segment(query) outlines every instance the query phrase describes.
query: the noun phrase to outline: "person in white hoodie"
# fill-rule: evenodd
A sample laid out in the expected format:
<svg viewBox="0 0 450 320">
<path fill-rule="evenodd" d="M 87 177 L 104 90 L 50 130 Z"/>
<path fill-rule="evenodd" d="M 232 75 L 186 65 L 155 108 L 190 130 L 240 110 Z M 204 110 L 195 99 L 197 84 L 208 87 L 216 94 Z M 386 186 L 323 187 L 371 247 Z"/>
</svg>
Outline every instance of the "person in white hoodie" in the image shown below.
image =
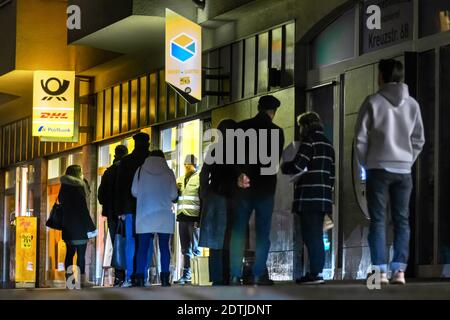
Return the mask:
<svg viewBox="0 0 450 320">
<path fill-rule="evenodd" d="M 409 205 L 412 188 L 411 168 L 421 151 L 425 142 L 424 131 L 420 108 L 416 100 L 409 95 L 408 86 L 403 83 L 404 72 L 402 63 L 392 59 L 379 61 L 379 91 L 365 100 L 360 110 L 355 130 L 355 146 L 359 162 L 366 169 L 367 175 L 366 187 L 367 201 L 370 218 L 370 227 L 368 239 L 371 254 L 372 266 L 379 268 L 382 284 L 390 283 L 387 277 L 388 268 L 387 263 L 386 224 L 387 204 L 390 203 L 390 209 L 394 225 L 394 253 L 390 268 L 392 272 L 391 284 L 405 284 L 404 272 L 406 271 L 409 254 L 410 228 L 409 223 Z"/>
<path fill-rule="evenodd" d="M 153 150 L 140 168 L 135 173 L 132 185 L 132 195 L 137 198 L 136 223 L 136 233 L 138 237 L 137 260 L 137 269 L 136 276 L 137 286 L 144 286 L 145 280 L 146 268 L 153 255 L 152 251 L 153 249 L 153 240 L 156 233 L 158 236 L 158 240 L 161 257 L 161 286 L 170 286 L 170 273 L 169 269 L 170 263 L 170 251 L 169 246 L 170 236 L 174 233 L 175 227 L 175 214 L 173 210 L 173 203 L 177 202 L 178 192 L 175 176 L 173 172 L 168 166 L 163 153 L 161 150 Z"/>
</svg>

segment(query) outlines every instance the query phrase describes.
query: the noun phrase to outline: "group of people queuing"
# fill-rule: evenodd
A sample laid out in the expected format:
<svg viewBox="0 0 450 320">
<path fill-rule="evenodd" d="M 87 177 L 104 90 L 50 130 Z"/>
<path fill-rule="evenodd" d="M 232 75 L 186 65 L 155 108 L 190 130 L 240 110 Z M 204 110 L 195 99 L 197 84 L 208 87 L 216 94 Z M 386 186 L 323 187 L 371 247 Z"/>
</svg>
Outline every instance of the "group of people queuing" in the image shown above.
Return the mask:
<svg viewBox="0 0 450 320">
<path fill-rule="evenodd" d="M 256 162 L 249 162 L 250 140 L 245 145 L 246 159 L 245 163 L 204 163 L 200 171 L 196 156 L 188 154 L 184 162 L 185 175 L 177 179 L 168 165 L 163 152 L 159 150 L 149 151 L 149 136 L 142 132 L 133 136 L 135 147 L 131 154 L 122 145 L 116 146 L 114 163 L 104 172 L 98 193 L 98 198 L 108 222 L 110 237 L 114 240 L 118 223 L 125 223 L 126 252 L 126 266 L 123 270 L 115 269 L 115 285 L 124 287 L 149 285 L 148 269 L 152 260 L 155 236 L 158 238 L 161 271 L 160 276 L 162 286 L 171 286 L 171 241 L 178 221 L 183 264 L 182 277 L 174 282 L 181 285 L 192 283 L 191 258 L 200 255 L 199 247 L 209 248 L 209 276 L 213 285 L 272 285 L 266 265 L 271 244 L 270 235 L 278 173 L 263 174 L 261 169 L 269 165 L 259 158 Z M 411 169 L 425 142 L 419 104 L 409 95 L 407 85 L 403 83 L 403 64 L 392 59 L 379 62 L 379 91 L 366 99 L 361 107 L 355 130 L 355 146 L 359 162 L 367 172 L 367 199 L 370 218 L 369 242 L 372 264 L 381 270 L 381 284 L 389 283 L 386 238 L 386 217 L 389 203 L 394 225 L 394 250 L 391 283 L 404 284 L 409 250 L 409 204 L 412 186 Z M 294 191 L 293 212 L 299 215 L 303 240 L 308 252 L 309 272 L 295 282 L 301 284 L 316 284 L 325 282 L 322 276 L 325 260 L 323 237 L 324 219 L 333 212 L 335 169 L 335 152 L 332 144 L 325 134 L 321 118 L 316 112 L 306 112 L 297 118 L 300 139 L 293 156 L 288 159 L 284 157 L 280 167 L 283 174 L 292 176 Z M 68 241 L 67 267 L 74 252 L 78 252 L 78 265 L 84 275 L 83 257 L 86 247 L 85 233 L 95 229 L 84 201 L 87 191 L 81 175 L 81 168 L 70 166 L 61 180 L 60 202 L 74 218 L 63 231 L 63 239 Z M 255 117 L 237 123 L 230 119 L 222 120 L 217 128 L 224 139 L 213 142 L 227 144 L 227 130 L 256 129 L 258 154 L 261 147 L 282 157 L 285 142 L 283 131 L 273 121 L 281 102 L 276 98 L 269 95 L 259 98 L 258 113 Z M 243 280 L 243 264 L 250 217 L 255 214 L 255 254 L 250 277 Z M 276 142 L 260 128 L 277 132 Z"/>
</svg>

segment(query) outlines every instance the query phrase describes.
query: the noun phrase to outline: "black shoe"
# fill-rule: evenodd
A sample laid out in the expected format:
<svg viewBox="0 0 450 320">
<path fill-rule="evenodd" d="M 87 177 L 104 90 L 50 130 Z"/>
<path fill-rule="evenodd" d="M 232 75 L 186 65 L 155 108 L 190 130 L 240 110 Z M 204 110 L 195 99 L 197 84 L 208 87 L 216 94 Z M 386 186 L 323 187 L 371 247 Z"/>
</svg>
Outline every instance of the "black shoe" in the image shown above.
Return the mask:
<svg viewBox="0 0 450 320">
<path fill-rule="evenodd" d="M 299 279 L 296 280 L 296 283 L 299 284 L 322 284 L 325 282 L 323 278 L 317 275 L 312 275 L 314 274 L 307 273 L 307 274 Z"/>
<path fill-rule="evenodd" d="M 170 281 L 170 272 L 162 272 L 160 273 L 161 285 L 163 287 L 169 287 L 171 286 Z"/>
<path fill-rule="evenodd" d="M 240 286 L 242 285 L 241 280 L 240 278 L 236 276 L 232 276 L 230 280 L 230 281 L 229 285 L 232 286 Z"/>
<path fill-rule="evenodd" d="M 135 286 L 138 287 L 144 287 L 145 285 L 144 276 L 142 275 L 137 275 L 135 278 Z"/>
<path fill-rule="evenodd" d="M 254 285 L 266 286 L 270 286 L 274 285 L 274 281 L 269 278 L 266 276 L 255 276 L 254 279 Z"/>
</svg>

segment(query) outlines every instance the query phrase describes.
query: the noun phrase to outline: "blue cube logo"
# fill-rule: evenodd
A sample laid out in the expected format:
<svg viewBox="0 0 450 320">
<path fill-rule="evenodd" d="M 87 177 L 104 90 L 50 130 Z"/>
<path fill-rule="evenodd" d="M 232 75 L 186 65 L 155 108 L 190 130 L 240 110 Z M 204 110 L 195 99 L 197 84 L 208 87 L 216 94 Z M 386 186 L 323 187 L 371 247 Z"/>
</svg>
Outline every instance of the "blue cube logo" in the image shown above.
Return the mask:
<svg viewBox="0 0 450 320">
<path fill-rule="evenodd" d="M 184 33 L 183 33 L 173 38 L 170 42 L 170 51 L 171 57 L 183 63 L 195 56 L 196 52 L 196 42 L 194 38 Z"/>
</svg>

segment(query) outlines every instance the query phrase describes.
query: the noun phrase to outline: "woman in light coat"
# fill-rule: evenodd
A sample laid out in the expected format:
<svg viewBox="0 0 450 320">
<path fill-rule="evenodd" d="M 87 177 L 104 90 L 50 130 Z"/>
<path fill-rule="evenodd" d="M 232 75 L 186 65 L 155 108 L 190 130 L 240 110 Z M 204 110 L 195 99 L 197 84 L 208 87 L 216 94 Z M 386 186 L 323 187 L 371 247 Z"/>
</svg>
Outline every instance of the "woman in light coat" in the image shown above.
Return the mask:
<svg viewBox="0 0 450 320">
<path fill-rule="evenodd" d="M 163 153 L 160 149 L 151 152 L 149 157 L 145 161 L 143 165 L 139 167 L 135 174 L 132 186 L 132 195 L 137 198 L 136 223 L 136 233 L 138 237 L 137 260 L 137 267 L 136 278 L 138 286 L 144 286 L 144 277 L 148 260 L 153 256 L 153 252 L 148 252 L 153 250 L 153 243 L 154 235 L 157 234 L 161 256 L 161 282 L 162 286 L 171 286 L 169 281 L 170 275 L 169 267 L 170 265 L 170 251 L 169 246 L 170 236 L 174 233 L 175 227 L 175 215 L 173 211 L 173 203 L 177 201 L 178 193 L 175 176 L 173 172 L 168 166 Z"/>
</svg>

